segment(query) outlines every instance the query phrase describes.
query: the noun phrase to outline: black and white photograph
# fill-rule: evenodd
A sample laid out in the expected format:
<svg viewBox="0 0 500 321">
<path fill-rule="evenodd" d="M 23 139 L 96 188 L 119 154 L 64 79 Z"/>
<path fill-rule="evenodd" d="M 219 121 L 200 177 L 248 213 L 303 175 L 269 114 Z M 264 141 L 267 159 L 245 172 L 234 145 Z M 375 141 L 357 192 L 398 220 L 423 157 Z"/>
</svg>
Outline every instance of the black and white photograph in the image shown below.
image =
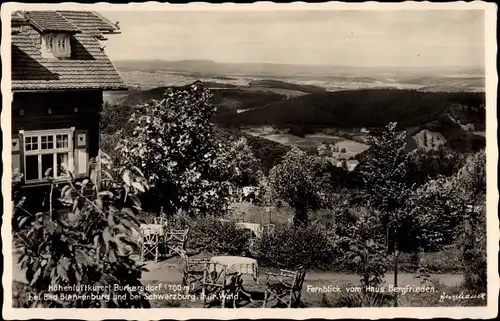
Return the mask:
<svg viewBox="0 0 500 321">
<path fill-rule="evenodd" d="M 102 319 L 110 313 L 119 318 L 156 318 L 142 309 L 155 309 L 162 318 L 187 308 L 201 317 L 286 316 L 290 318 L 339 317 L 390 316 L 489 316 L 498 303 L 498 221 L 496 87 L 496 6 L 482 2 L 442 4 L 345 5 L 283 4 L 252 5 L 168 4 L 37 4 L 8 3 L 2 5 L 2 69 L 3 195 L 4 309 L 13 318 L 44 313 L 56 316 Z"/>
</svg>

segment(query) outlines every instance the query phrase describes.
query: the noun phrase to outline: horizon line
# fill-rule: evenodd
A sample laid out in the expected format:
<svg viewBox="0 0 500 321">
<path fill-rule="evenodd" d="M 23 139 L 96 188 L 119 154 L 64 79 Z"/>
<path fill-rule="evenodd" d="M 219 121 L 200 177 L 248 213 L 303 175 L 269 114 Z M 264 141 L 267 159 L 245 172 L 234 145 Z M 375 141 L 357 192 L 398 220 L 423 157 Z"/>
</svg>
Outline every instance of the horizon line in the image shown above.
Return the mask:
<svg viewBox="0 0 500 321">
<path fill-rule="evenodd" d="M 174 62 L 196 62 L 194 61 L 203 62 L 210 62 L 218 64 L 258 64 L 281 65 L 298 66 L 302 66 L 315 67 L 313 66 L 324 67 L 326 66 L 331 67 L 350 67 L 373 68 L 465 68 L 483 69 L 487 68 L 483 65 L 475 65 L 477 66 L 469 65 L 424 65 L 426 66 L 418 65 L 382 65 L 378 66 L 341 64 L 336 65 L 330 64 L 317 64 L 276 62 L 268 62 L 264 61 L 258 62 L 251 62 L 247 61 L 237 62 L 226 62 L 209 59 L 180 59 L 170 60 L 158 58 L 131 58 L 127 59 L 112 59 L 113 62 L 136 61 L 151 61 Z"/>
</svg>

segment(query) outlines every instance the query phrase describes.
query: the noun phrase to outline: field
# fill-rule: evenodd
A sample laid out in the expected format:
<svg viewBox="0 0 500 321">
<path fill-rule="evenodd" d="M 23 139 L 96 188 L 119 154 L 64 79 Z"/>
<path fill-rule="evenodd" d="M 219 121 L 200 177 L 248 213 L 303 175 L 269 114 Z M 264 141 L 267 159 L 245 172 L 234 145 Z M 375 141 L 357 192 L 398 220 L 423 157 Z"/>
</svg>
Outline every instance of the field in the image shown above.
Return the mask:
<svg viewBox="0 0 500 321">
<path fill-rule="evenodd" d="M 368 70 L 340 70 L 335 74 L 316 74 L 320 71 L 287 74 L 285 66 L 267 66 L 278 73 L 273 76 L 253 73 L 241 74 L 235 71 L 247 68 L 259 70 L 258 66 L 227 66 L 217 72 L 217 63 L 202 61 L 183 61 L 174 63 L 159 63 L 156 68 L 138 68 L 140 62 L 123 62 L 118 65 L 126 83 L 131 86 L 129 92 L 115 92 L 105 93 L 105 102 L 131 107 L 138 102 L 161 97 L 168 85 L 184 86 L 199 79 L 214 94 L 210 102 L 217 107 L 217 112 L 212 118 L 213 122 L 223 128 L 242 128 L 243 132 L 288 146 L 295 145 L 306 148 L 317 148 L 323 141 L 337 143 L 340 149 L 345 148 L 349 153 L 341 157 L 350 158 L 366 149 L 365 135 L 356 135 L 361 128 L 379 128 L 390 122 L 397 122 L 402 130 L 408 130 L 410 137 L 408 141 L 409 150 L 423 145 L 423 129 L 435 136 L 434 147 L 426 147 L 435 149 L 442 145 L 453 150 L 474 151 L 484 146 L 484 92 L 481 88 L 484 82 L 479 72 L 458 72 L 453 71 L 399 72 L 394 71 L 363 73 Z M 261 127 L 265 126 L 276 127 L 281 130 L 266 134 L 254 130 L 248 131 L 248 127 Z M 293 127 L 307 128 L 306 136 L 287 131 Z M 315 134 L 326 134 L 333 137 L 320 137 Z M 228 73 L 221 72 L 227 67 Z"/>
<path fill-rule="evenodd" d="M 423 68 L 416 69 L 410 68 L 383 68 L 365 67 L 296 65 L 259 63 L 255 64 L 228 64 L 205 60 L 192 60 L 172 61 L 154 60 L 150 61 L 134 60 L 118 61 L 114 64 L 120 72 L 126 83 L 149 87 L 169 85 L 177 85 L 199 79 L 203 81 L 214 80 L 223 84 L 230 84 L 240 86 L 248 86 L 251 81 L 267 82 L 265 87 L 284 88 L 279 82 L 285 82 L 295 85 L 314 86 L 304 90 L 310 92 L 318 87 L 331 91 L 346 89 L 350 90 L 364 88 L 384 88 L 417 89 L 428 91 L 484 91 L 484 71 L 479 68 L 457 70 L 449 67 L 427 69 Z M 291 87 L 285 83 L 285 87 Z"/>
<path fill-rule="evenodd" d="M 412 136 L 415 141 L 419 147 L 426 150 L 437 150 L 441 146 L 445 145 L 447 140 L 441 133 L 437 132 L 433 132 L 426 129 L 427 130 L 423 130 Z"/>
<path fill-rule="evenodd" d="M 369 148 L 369 145 L 359 142 L 341 137 L 321 133 L 305 135 L 305 137 L 300 137 L 286 133 L 279 133 L 280 130 L 264 126 L 262 127 L 246 127 L 242 132 L 279 143 L 286 146 L 296 146 L 300 148 L 317 148 L 322 145 L 331 145 L 338 148 L 339 152 L 335 156 L 346 159 L 351 158 L 365 151 Z M 345 153 L 340 151 L 345 148 Z"/>
</svg>

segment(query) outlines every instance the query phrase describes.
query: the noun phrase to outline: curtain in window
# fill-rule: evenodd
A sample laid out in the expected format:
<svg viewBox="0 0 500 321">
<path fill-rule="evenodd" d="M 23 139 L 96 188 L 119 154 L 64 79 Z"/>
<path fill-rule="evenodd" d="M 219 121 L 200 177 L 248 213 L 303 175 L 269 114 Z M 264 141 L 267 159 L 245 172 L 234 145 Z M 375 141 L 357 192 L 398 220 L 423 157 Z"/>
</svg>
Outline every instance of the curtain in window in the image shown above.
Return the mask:
<svg viewBox="0 0 500 321">
<path fill-rule="evenodd" d="M 70 42 L 70 33 L 48 33 L 43 36 L 45 44 L 45 52 L 50 53 L 57 58 L 66 58 L 70 57 L 71 53 Z"/>
</svg>

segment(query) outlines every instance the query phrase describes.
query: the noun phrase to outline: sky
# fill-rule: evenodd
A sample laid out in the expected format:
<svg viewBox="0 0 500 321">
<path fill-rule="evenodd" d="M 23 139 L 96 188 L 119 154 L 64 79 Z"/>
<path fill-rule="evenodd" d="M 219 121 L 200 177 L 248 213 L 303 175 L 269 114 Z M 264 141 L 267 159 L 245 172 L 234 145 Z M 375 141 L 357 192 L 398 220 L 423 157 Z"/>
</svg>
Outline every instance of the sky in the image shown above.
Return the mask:
<svg viewBox="0 0 500 321">
<path fill-rule="evenodd" d="M 255 62 L 318 65 L 429 67 L 440 66 L 480 67 L 484 65 L 484 11 L 478 10 L 366 11 L 312 10 L 306 11 L 124 11 L 105 11 L 101 13 L 113 22 L 119 21 L 121 35 L 110 35 L 106 50 L 112 60 L 147 59 L 178 60 L 202 59 L 228 63 Z"/>
</svg>

